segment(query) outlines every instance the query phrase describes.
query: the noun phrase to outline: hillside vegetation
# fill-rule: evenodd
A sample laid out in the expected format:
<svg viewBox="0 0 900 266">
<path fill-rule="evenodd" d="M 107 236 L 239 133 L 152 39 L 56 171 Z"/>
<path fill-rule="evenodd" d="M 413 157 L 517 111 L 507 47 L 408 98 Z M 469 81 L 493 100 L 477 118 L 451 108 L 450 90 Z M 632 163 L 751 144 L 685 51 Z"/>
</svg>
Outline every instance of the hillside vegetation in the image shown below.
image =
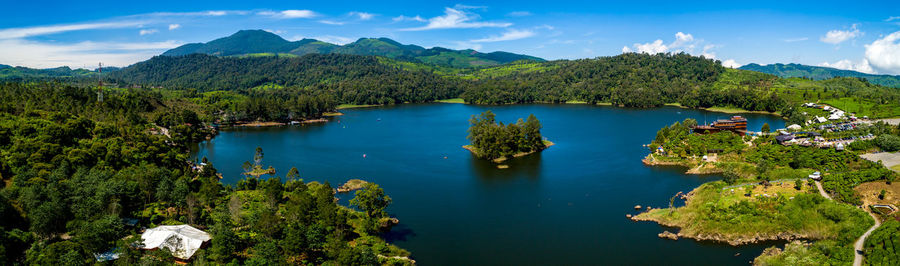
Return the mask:
<svg viewBox="0 0 900 266">
<path fill-rule="evenodd" d="M 190 145 L 212 134 L 193 110 L 207 107 L 179 96 L 142 89 L 109 91 L 102 102 L 96 101 L 95 88 L 71 86 L 57 83 L 2 83 L 0 89 L 0 147 L 0 265 L 91 265 L 98 263 L 93 255 L 111 251 L 118 253 L 117 265 L 172 265 L 176 263 L 167 250 L 136 250 L 142 229 L 163 225 L 188 224 L 210 233 L 213 238 L 190 259 L 192 264 L 277 265 L 297 264 L 334 265 L 409 265 L 409 252 L 387 243 L 378 236 L 390 227 L 384 210 L 392 201 L 379 186 L 369 183 L 349 202 L 355 209 L 338 205 L 329 183 L 303 182 L 297 169 L 291 169 L 285 177 L 271 176 L 265 181 L 249 176 L 234 186 L 224 186 L 215 167 L 208 163 L 198 169 L 188 163 Z M 253 93 L 233 101 L 266 101 Z M 169 127 L 169 136 L 154 133 L 159 126 Z M 260 149 L 254 159 L 264 160 Z"/>
<path fill-rule="evenodd" d="M 474 50 L 454 50 L 440 47 L 426 48 L 415 45 L 405 45 L 387 38 L 362 38 L 354 42 L 344 45 L 333 44 L 312 39 L 304 39 L 292 42 L 285 40 L 276 34 L 261 30 L 241 30 L 233 35 L 208 42 L 187 44 L 167 51 L 161 55 L 168 56 L 181 56 L 197 53 L 221 56 L 237 56 L 249 54 L 286 54 L 302 56 L 308 54 L 343 54 L 380 56 L 425 64 L 464 68 L 468 67 L 491 66 L 503 64 L 519 60 L 544 61 L 536 57 L 505 52 L 482 53 Z"/>
<path fill-rule="evenodd" d="M 863 78 L 873 84 L 896 88 L 900 87 L 900 76 L 890 75 L 881 75 L 869 74 L 855 71 L 838 69 L 826 67 L 812 66 L 797 64 L 773 64 L 765 65 L 753 64 L 743 65 L 740 69 L 760 72 L 774 75 L 785 78 L 790 78 L 797 77 L 818 80 L 828 79 L 838 77 L 854 77 Z"/>
<path fill-rule="evenodd" d="M 819 81 L 800 78 L 783 78 L 758 72 L 723 68 L 717 61 L 683 54 L 648 54 L 627 53 L 618 56 L 544 62 L 522 61 L 486 68 L 456 68 L 383 57 L 333 54 L 311 54 L 300 56 L 267 55 L 232 57 L 220 57 L 196 54 L 176 57 L 158 56 L 109 75 L 111 79 L 122 85 L 159 86 L 178 89 L 197 89 L 203 91 L 228 90 L 280 86 L 329 95 L 342 104 L 392 104 L 408 102 L 428 102 L 440 99 L 461 98 L 472 104 L 547 103 L 581 102 L 591 104 L 610 104 L 628 107 L 652 107 L 674 102 L 690 108 L 723 108 L 738 111 L 763 111 L 777 113 L 789 118 L 791 123 L 801 123 L 811 118 L 795 111 L 801 102 L 825 103 L 858 115 L 879 118 L 900 116 L 900 90 L 871 84 L 858 78 L 835 78 Z"/>
</svg>

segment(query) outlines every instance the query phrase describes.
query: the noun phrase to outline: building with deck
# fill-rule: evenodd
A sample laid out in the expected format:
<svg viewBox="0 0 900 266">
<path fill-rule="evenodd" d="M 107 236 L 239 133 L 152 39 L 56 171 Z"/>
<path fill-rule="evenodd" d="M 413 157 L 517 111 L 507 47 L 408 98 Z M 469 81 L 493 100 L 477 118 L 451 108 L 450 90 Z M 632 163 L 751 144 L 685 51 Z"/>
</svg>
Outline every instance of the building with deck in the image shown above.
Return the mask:
<svg viewBox="0 0 900 266">
<path fill-rule="evenodd" d="M 744 136 L 747 132 L 747 119 L 740 116 L 734 116 L 729 119 L 719 119 L 708 125 L 699 125 L 692 128 L 693 133 L 697 133 L 704 134 L 708 132 L 713 133 L 724 131 L 730 131 L 738 134 Z"/>
</svg>

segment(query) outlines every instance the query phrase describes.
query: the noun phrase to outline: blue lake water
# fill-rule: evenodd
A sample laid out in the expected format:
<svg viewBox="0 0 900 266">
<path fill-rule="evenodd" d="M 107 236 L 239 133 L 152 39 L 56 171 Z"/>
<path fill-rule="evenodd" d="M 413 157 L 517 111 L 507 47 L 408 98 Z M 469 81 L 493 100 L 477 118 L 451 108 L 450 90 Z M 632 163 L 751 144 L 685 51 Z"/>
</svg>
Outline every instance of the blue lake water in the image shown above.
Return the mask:
<svg viewBox="0 0 900 266">
<path fill-rule="evenodd" d="M 327 181 L 336 187 L 352 177 L 380 184 L 394 201 L 388 212 L 402 222 L 385 238 L 410 252 L 420 265 L 548 265 L 621 264 L 660 265 L 745 265 L 770 244 L 736 247 L 687 239 L 675 241 L 659 239 L 657 234 L 667 229 L 650 222 L 635 223 L 625 218 L 625 214 L 634 213 L 633 205 L 666 207 L 670 197 L 680 191 L 687 192 L 705 182 L 716 180 L 718 176 L 685 175 L 678 167 L 647 167 L 639 161 L 649 152 L 642 144 L 650 143 L 659 128 L 687 118 L 695 118 L 701 123 L 731 116 L 727 114 L 672 107 L 637 109 L 582 105 L 554 105 L 548 104 L 489 106 L 454 104 L 410 104 L 395 106 L 344 110 L 345 115 L 323 124 L 266 128 L 227 129 L 210 141 L 200 144 L 197 156 L 206 156 L 224 174 L 224 183 L 235 183 L 241 176 L 241 163 L 251 160 L 257 145 L 265 151 L 264 165 L 273 165 L 282 177 L 290 167 L 297 167 L 305 181 Z M 535 114 L 543 125 L 542 135 L 557 144 L 541 153 L 508 161 L 509 169 L 497 169 L 494 164 L 474 158 L 460 146 L 465 145 L 469 117 L 491 109 L 500 121 L 509 122 Z M 758 131 L 764 122 L 774 129 L 784 127 L 784 121 L 776 116 L 744 113 L 750 130 Z"/>
</svg>

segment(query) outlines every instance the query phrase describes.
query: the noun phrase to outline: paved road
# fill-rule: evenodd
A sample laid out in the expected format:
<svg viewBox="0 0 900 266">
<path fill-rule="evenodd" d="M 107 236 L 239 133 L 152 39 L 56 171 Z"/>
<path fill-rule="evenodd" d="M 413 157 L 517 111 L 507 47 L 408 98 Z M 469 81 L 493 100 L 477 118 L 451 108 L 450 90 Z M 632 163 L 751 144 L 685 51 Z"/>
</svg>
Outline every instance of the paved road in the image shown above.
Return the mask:
<svg viewBox="0 0 900 266">
<path fill-rule="evenodd" d="M 881 223 L 875 215 L 867 211 L 866 212 L 875 220 L 875 224 L 864 233 L 856 242 L 854 246 L 855 252 L 854 251 L 855 256 L 853 266 L 861 266 L 864 258 L 865 257 L 861 254 L 864 246 L 865 240 L 869 235 L 881 225 Z"/>
<path fill-rule="evenodd" d="M 881 225 L 881 223 L 876 216 L 872 213 L 865 209 L 864 210 L 868 214 L 875 220 L 875 224 L 866 231 L 863 235 L 859 237 L 855 243 L 854 248 L 854 256 L 855 254 L 853 265 L 856 266 L 861 266 L 864 258 L 862 254 L 861 255 L 866 238 Z M 831 200 L 832 199 L 824 190 L 820 182 L 818 181 L 814 181 L 817 187 L 819 192 L 822 196 Z"/>
<path fill-rule="evenodd" d="M 830 195 L 827 194 L 824 190 L 820 182 L 819 181 L 815 181 L 815 183 L 820 194 L 821 195 L 826 198 L 830 200 L 833 200 Z"/>
</svg>

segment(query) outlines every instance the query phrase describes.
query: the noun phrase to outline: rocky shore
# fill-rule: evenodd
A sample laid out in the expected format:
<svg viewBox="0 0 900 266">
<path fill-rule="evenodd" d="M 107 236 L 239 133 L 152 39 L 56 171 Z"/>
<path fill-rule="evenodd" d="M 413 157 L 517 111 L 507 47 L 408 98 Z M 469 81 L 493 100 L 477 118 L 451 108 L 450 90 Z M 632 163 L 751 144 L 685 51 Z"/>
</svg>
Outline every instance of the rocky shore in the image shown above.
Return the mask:
<svg viewBox="0 0 900 266">
<path fill-rule="evenodd" d="M 657 234 L 661 238 L 665 238 L 675 240 L 682 238 L 687 238 L 702 241 L 709 241 L 722 243 L 726 243 L 733 246 L 737 246 L 769 241 L 778 241 L 782 240 L 787 241 L 806 239 L 812 239 L 813 237 L 800 234 L 789 233 L 783 232 L 775 234 L 765 234 L 757 233 L 753 235 L 741 236 L 727 235 L 719 233 L 703 233 L 699 232 L 685 233 L 680 224 L 662 221 L 641 215 L 637 215 L 630 218 L 634 221 L 649 221 L 656 222 L 663 226 L 677 228 L 681 231 L 674 233 L 667 231 Z"/>
</svg>

